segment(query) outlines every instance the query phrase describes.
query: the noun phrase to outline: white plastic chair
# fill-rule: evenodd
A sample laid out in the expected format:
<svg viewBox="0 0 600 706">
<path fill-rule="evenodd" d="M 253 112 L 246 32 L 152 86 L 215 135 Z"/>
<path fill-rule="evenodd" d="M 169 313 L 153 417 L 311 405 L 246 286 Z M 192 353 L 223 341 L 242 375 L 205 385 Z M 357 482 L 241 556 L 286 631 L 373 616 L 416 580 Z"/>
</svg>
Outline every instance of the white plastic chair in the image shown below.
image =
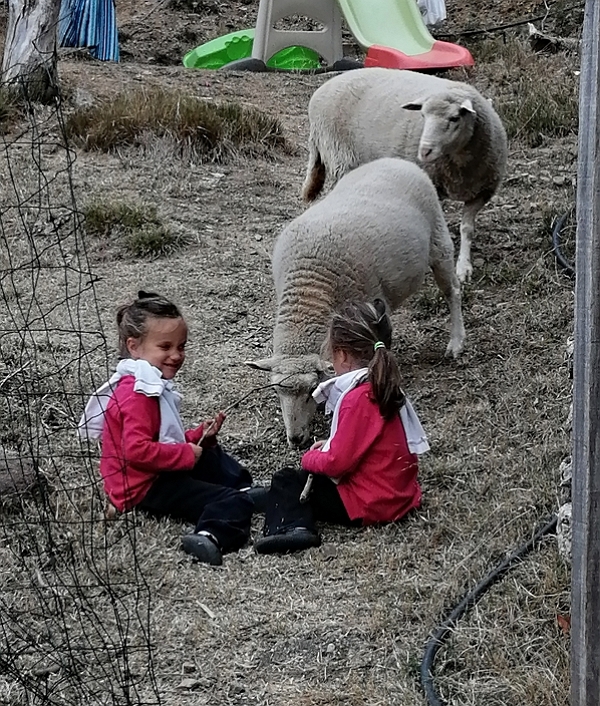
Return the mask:
<svg viewBox="0 0 600 706">
<path fill-rule="evenodd" d="M 260 0 L 252 54 L 252 58 L 261 60 L 266 63 L 274 54 L 285 48 L 297 45 L 307 47 L 315 51 L 330 65 L 343 58 L 341 24 L 342 18 L 336 0 Z M 308 31 L 278 30 L 273 27 L 279 20 L 294 15 L 304 15 L 324 25 L 322 30 Z"/>
</svg>

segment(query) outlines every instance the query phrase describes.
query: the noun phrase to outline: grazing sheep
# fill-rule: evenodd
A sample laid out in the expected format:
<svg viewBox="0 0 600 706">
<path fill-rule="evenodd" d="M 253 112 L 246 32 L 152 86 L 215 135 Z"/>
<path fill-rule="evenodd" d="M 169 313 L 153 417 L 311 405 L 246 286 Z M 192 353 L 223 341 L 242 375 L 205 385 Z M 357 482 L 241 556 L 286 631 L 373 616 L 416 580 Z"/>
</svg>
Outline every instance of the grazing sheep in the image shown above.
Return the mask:
<svg viewBox="0 0 600 706">
<path fill-rule="evenodd" d="M 252 367 L 272 372 L 272 383 L 277 385 L 288 441 L 293 447 L 306 444 L 315 407 L 311 393 L 327 375 L 327 367 L 320 355 L 331 312 L 347 301 L 381 299 L 393 311 L 410 295 L 418 290 L 430 267 L 449 306 L 451 317 L 451 337 L 445 353 L 457 357 L 462 349 L 465 335 L 462 316 L 460 286 L 454 270 L 453 245 L 435 189 L 426 174 L 415 164 L 400 159 L 386 158 L 368 163 L 344 176 L 326 197 L 308 209 L 285 228 L 276 241 L 272 263 L 277 299 L 277 310 L 273 341 L 274 357 L 247 363 Z"/>
<path fill-rule="evenodd" d="M 351 169 L 380 157 L 397 157 L 420 162 L 438 190 L 438 196 L 465 202 L 460 229 L 461 243 L 457 266 L 458 279 L 462 282 L 471 278 L 470 246 L 476 215 L 491 198 L 501 183 L 506 168 L 507 142 L 504 127 L 489 101 L 470 85 L 420 73 L 368 67 L 341 74 L 328 81 L 315 92 L 310 101 L 308 111 L 310 127 L 308 168 L 302 195 L 308 201 L 314 200 L 324 186 L 327 175 L 335 182 Z"/>
</svg>

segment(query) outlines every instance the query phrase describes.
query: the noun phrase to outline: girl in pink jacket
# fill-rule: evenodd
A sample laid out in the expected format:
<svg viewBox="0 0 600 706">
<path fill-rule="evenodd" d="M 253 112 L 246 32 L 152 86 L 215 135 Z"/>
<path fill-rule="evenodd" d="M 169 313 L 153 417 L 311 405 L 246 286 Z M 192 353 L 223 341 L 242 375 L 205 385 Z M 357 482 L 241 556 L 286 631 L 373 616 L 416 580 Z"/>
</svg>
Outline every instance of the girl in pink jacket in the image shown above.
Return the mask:
<svg viewBox="0 0 600 706">
<path fill-rule="evenodd" d="M 320 539 L 315 527 L 315 519 L 345 525 L 362 525 L 397 521 L 421 503 L 421 489 L 417 479 L 418 469 L 417 455 L 430 449 L 425 434 L 411 405 L 401 389 L 400 373 L 393 353 L 389 350 L 391 342 L 391 324 L 381 299 L 372 303 L 349 303 L 333 315 L 328 332 L 327 348 L 336 376 L 320 385 L 312 395 L 318 403 L 325 403 L 326 412 L 333 412 L 331 431 L 328 440 L 316 442 L 302 458 L 302 471 L 286 468 L 274 474 L 268 495 L 264 536 L 254 543 L 257 553 L 278 553 L 318 546 Z M 305 503 L 305 497 L 307 480 L 312 488 Z"/>
<path fill-rule="evenodd" d="M 188 331 L 187 326 L 177 306 L 162 296 L 140 291 L 136 300 L 119 308 L 117 315 L 120 360 L 115 375 L 90 398 L 79 425 L 80 435 L 86 439 L 101 438 L 100 472 L 108 499 L 120 512 L 136 507 L 155 517 L 167 516 L 188 521 L 195 525 L 195 531 L 182 537 L 182 548 L 200 561 L 211 564 L 222 564 L 222 552 L 235 550 L 243 545 L 249 537 L 251 516 L 255 508 L 251 476 L 237 461 L 225 453 L 217 443 L 217 434 L 225 418 L 223 412 L 192 430 L 184 430 L 179 413 L 180 394 L 173 388 L 173 379 L 184 362 Z"/>
</svg>

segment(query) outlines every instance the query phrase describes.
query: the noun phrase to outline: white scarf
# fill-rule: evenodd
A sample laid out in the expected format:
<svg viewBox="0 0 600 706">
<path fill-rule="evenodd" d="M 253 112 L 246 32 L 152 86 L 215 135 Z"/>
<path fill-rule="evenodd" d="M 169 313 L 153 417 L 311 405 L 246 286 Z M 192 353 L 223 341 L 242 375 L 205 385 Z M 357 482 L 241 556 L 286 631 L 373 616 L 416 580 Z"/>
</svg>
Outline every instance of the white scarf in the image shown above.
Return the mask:
<svg viewBox="0 0 600 706">
<path fill-rule="evenodd" d="M 368 374 L 368 368 L 362 368 L 327 380 L 320 384 L 312 394 L 317 404 L 325 402 L 325 410 L 327 414 L 333 413 L 330 435 L 325 444 L 321 447 L 321 451 L 326 451 L 330 448 L 331 442 L 337 430 L 340 409 L 343 399 L 348 392 L 367 380 Z M 424 430 L 412 405 L 407 397 L 399 413 L 406 434 L 409 451 L 414 454 L 422 454 L 428 451 L 430 447 Z"/>
<path fill-rule="evenodd" d="M 105 383 L 90 397 L 78 426 L 79 436 L 83 439 L 97 439 L 101 437 L 104 426 L 106 410 L 118 382 L 123 376 L 130 375 L 135 376 L 134 391 L 150 397 L 158 397 L 160 409 L 160 424 L 159 441 L 163 443 L 185 443 L 185 433 L 179 411 L 181 396 L 173 387 L 172 381 L 163 378 L 159 369 L 151 365 L 145 360 L 124 359 L 119 362 L 115 372 L 109 380 Z"/>
</svg>

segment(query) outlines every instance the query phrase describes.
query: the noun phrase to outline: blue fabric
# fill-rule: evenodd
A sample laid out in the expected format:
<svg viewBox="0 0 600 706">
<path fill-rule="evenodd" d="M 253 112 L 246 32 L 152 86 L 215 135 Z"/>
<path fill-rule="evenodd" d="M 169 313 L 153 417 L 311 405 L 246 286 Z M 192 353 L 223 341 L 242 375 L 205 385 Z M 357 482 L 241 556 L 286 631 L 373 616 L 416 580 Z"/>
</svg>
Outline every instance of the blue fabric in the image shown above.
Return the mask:
<svg viewBox="0 0 600 706">
<path fill-rule="evenodd" d="M 61 0 L 61 6 L 59 22 L 59 46 L 64 47 L 88 47 L 92 56 L 97 59 L 104 61 L 119 61 L 118 33 L 114 5 L 114 0 Z"/>
</svg>

